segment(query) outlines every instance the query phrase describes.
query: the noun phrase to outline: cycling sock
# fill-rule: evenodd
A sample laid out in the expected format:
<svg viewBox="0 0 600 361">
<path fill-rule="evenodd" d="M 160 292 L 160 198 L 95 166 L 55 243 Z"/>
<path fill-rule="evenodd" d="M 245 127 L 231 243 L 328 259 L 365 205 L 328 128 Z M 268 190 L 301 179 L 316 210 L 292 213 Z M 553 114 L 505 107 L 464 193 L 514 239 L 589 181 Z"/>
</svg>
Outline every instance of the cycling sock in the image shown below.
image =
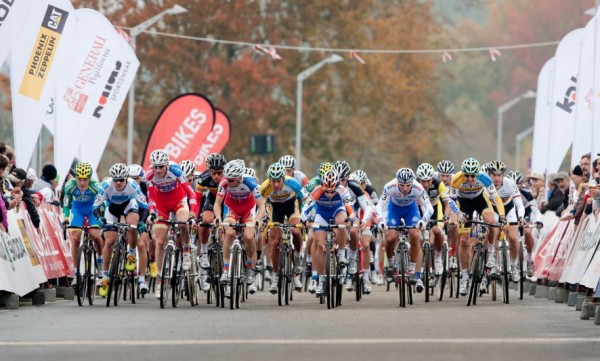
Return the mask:
<svg viewBox="0 0 600 361">
<path fill-rule="evenodd" d="M 138 276 L 138 283 L 145 283 L 145 276 L 140 276 L 142 275 Z"/>
<path fill-rule="evenodd" d="M 415 272 L 415 275 L 416 279 L 421 279 L 421 272 Z"/>
<path fill-rule="evenodd" d="M 368 272 L 364 272 L 363 274 L 363 278 L 364 282 L 370 282 L 370 276 L 369 278 L 370 273 Z"/>
<path fill-rule="evenodd" d="M 200 247 L 201 253 L 207 253 L 208 249 L 208 248 L 207 244 L 202 244 L 202 242 Z"/>
<path fill-rule="evenodd" d="M 317 279 L 318 277 L 318 272 L 314 270 L 312 272 L 312 277 L 313 279 Z"/>
<path fill-rule="evenodd" d="M 359 251 L 355 250 L 354 251 L 349 249 L 348 252 L 348 258 L 354 260 L 355 260 L 357 256 L 357 252 Z"/>
<path fill-rule="evenodd" d="M 311 255 L 307 255 L 306 260 L 307 263 L 312 263 L 312 257 Z"/>
<path fill-rule="evenodd" d="M 532 260 L 532 255 L 531 253 L 527 253 L 526 260 L 529 262 L 533 261 Z"/>
<path fill-rule="evenodd" d="M 229 264 L 230 263 L 224 263 L 223 268 L 224 271 L 228 271 L 230 267 Z"/>
<path fill-rule="evenodd" d="M 256 251 L 257 255 L 257 260 L 261 260 L 262 255 L 262 251 L 260 250 L 258 250 Z"/>
<path fill-rule="evenodd" d="M 103 271 L 103 277 L 108 277 L 109 275 L 109 271 Z"/>
<path fill-rule="evenodd" d="M 184 245 L 182 248 L 184 253 L 189 253 L 190 251 L 190 246 L 188 245 Z"/>
<path fill-rule="evenodd" d="M 251 269 L 252 267 L 253 262 L 250 258 L 250 260 L 247 260 L 246 263 L 246 267 L 247 269 Z"/>
</svg>

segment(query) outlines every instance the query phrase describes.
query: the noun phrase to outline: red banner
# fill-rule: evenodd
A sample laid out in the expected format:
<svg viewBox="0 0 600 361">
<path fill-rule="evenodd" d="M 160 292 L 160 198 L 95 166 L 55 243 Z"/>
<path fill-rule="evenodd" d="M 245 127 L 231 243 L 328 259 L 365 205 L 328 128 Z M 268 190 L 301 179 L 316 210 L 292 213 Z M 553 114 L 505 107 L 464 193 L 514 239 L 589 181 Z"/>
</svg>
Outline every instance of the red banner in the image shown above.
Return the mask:
<svg viewBox="0 0 600 361">
<path fill-rule="evenodd" d="M 195 160 L 203 143 L 213 128 L 215 121 L 215 110 L 209 99 L 200 94 L 188 93 L 179 96 L 169 102 L 162 111 L 151 132 L 144 153 L 142 163 L 145 168 L 149 167 L 149 156 L 152 151 L 158 149 L 166 149 L 169 153 L 171 161 L 178 163 L 186 159 Z"/>
<path fill-rule="evenodd" d="M 226 113 L 219 109 L 216 109 L 216 121 L 212 131 L 211 132 L 204 141 L 198 152 L 197 156 L 193 159 L 199 171 L 205 170 L 206 166 L 204 160 L 207 155 L 211 153 L 220 153 L 225 147 L 229 140 L 231 127 L 229 118 Z"/>
</svg>

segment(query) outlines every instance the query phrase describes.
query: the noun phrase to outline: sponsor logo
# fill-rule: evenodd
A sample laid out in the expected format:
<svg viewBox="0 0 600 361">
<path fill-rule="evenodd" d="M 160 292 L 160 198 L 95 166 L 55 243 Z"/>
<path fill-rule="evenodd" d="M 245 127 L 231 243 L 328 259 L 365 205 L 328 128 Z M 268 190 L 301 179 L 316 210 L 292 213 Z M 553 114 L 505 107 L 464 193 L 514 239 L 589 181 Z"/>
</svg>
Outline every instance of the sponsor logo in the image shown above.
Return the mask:
<svg viewBox="0 0 600 361">
<path fill-rule="evenodd" d="M 170 138 L 170 142 L 164 147 L 173 158 L 178 158 L 194 138 L 196 134 L 202 129 L 203 124 L 205 124 L 207 120 L 207 116 L 198 109 L 196 108 L 192 108 L 188 116 L 184 118 L 176 133 Z"/>
<path fill-rule="evenodd" d="M 4 22 L 7 18 L 10 12 L 12 6 L 15 0 L 0 0 L 0 26 L 1 28 Z"/>
<path fill-rule="evenodd" d="M 219 139 L 224 130 L 223 126 L 220 124 L 215 124 L 213 130 L 209 134 L 205 140 L 204 143 L 199 150 L 194 160 L 195 164 L 203 164 L 206 157 L 211 151 L 214 146 Z"/>
<path fill-rule="evenodd" d="M 19 93 L 35 100 L 39 100 L 52 66 L 53 61 L 60 39 L 63 30 L 69 14 L 67 11 L 49 5 L 47 9 L 37 36 L 34 47 L 31 52 L 26 72 L 20 86 Z"/>
<path fill-rule="evenodd" d="M 67 103 L 67 107 L 71 110 L 80 113 L 82 113 L 86 103 L 88 99 L 87 95 L 72 88 L 68 87 L 64 96 L 63 97 L 64 101 Z"/>
<path fill-rule="evenodd" d="M 120 71 L 122 67 L 122 63 L 120 61 L 116 61 L 115 67 L 110 76 L 98 101 L 99 105 L 96 108 L 93 114 L 96 118 L 100 119 L 102 115 L 101 113 L 107 103 L 113 92 L 113 89 L 116 88 L 115 83 L 117 83 L 117 79 L 119 75 Z"/>
<path fill-rule="evenodd" d="M 556 106 L 569 114 L 571 114 L 576 103 L 577 78 L 573 75 L 570 80 L 574 84 L 568 88 L 565 93 L 562 103 L 557 101 Z"/>
</svg>

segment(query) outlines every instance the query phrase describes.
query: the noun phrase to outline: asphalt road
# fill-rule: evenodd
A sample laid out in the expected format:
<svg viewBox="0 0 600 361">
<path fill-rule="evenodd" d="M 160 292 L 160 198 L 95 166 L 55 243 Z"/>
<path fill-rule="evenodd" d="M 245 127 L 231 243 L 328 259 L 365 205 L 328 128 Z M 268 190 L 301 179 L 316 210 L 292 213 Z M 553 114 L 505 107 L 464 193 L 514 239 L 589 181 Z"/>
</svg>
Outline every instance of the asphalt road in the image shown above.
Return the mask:
<svg viewBox="0 0 600 361">
<path fill-rule="evenodd" d="M 338 360 L 397 359 L 469 360 L 473 359 L 496 360 L 600 360 L 600 328 L 591 321 L 581 321 L 573 307 L 527 296 L 521 302 L 513 291 L 510 305 L 483 296 L 475 307 L 466 307 L 466 298 L 425 302 L 422 294 L 415 295 L 415 303 L 404 309 L 399 308 L 397 291 L 385 292 L 384 287 L 374 287 L 374 292 L 358 303 L 346 292 L 342 307 L 330 311 L 309 293 L 297 294 L 292 304 L 286 307 L 277 307 L 277 297 L 265 292 L 256 294 L 238 310 L 222 309 L 202 303 L 194 308 L 182 301 L 178 308 L 160 309 L 158 302 L 151 294 L 134 305 L 124 302 L 117 307 L 105 307 L 104 302 L 91 306 L 78 307 L 76 301 L 59 301 L 38 307 L 26 306 L 16 310 L 0 310 L 0 360 L 154 360 L 221 360 L 246 359 L 263 361 L 321 359 Z"/>
</svg>

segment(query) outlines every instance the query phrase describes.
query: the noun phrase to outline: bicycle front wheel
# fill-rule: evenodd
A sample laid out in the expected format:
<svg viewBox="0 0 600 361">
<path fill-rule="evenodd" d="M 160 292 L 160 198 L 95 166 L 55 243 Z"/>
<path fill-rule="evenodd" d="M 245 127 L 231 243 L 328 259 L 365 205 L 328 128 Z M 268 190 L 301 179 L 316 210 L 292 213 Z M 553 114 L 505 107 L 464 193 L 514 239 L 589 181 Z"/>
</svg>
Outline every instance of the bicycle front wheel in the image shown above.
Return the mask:
<svg viewBox="0 0 600 361">
<path fill-rule="evenodd" d="M 522 300 L 523 298 L 523 285 L 525 276 L 524 269 L 524 253 L 523 240 L 521 239 L 519 243 L 518 262 L 519 271 L 520 275 L 519 285 L 519 299 Z"/>
<path fill-rule="evenodd" d="M 446 241 L 444 241 L 442 249 L 442 266 L 443 264 L 442 272 L 440 280 L 440 293 L 438 299 L 440 301 L 444 300 L 443 299 L 444 290 L 447 282 L 448 276 L 448 245 Z"/>
<path fill-rule="evenodd" d="M 87 252 L 88 261 L 89 269 L 86 265 L 87 292 L 88 301 L 89 305 L 93 305 L 95 299 L 97 288 L 96 283 L 97 273 L 99 272 L 96 254 L 96 252 L 92 247 L 91 251 Z"/>
<path fill-rule="evenodd" d="M 83 306 L 86 296 L 88 276 L 87 271 L 89 268 L 89 259 L 88 252 L 86 252 L 87 247 L 83 245 L 78 248 L 77 254 L 77 259 L 76 263 L 77 265 L 75 277 L 76 281 L 75 294 L 76 292 L 77 301 L 79 306 Z"/>
<path fill-rule="evenodd" d="M 502 284 L 504 301 L 505 305 L 509 303 L 509 287 L 510 287 L 509 283 L 508 262 L 509 262 L 508 255 L 508 247 L 507 242 L 505 239 L 501 241 L 502 243 L 500 249 L 501 249 L 502 265 L 501 263 L 502 271 Z"/>
<path fill-rule="evenodd" d="M 173 267 L 171 271 L 172 276 L 171 279 L 171 291 L 172 307 L 176 308 L 181 297 L 182 283 L 184 281 L 181 276 L 182 274 L 181 266 L 182 260 L 182 251 L 179 247 L 175 251 L 174 256 Z"/>
<path fill-rule="evenodd" d="M 173 251 L 172 247 L 167 246 L 165 250 L 163 260 L 163 264 L 161 276 L 160 289 L 160 307 L 164 309 L 166 306 L 171 289 L 171 281 L 173 265 Z"/>
<path fill-rule="evenodd" d="M 430 272 L 431 264 L 431 247 L 429 242 L 425 242 L 423 246 L 423 252 L 424 260 L 423 259 L 424 276 L 425 301 L 425 303 L 429 302 L 430 294 L 430 282 L 431 270 Z"/>
</svg>

